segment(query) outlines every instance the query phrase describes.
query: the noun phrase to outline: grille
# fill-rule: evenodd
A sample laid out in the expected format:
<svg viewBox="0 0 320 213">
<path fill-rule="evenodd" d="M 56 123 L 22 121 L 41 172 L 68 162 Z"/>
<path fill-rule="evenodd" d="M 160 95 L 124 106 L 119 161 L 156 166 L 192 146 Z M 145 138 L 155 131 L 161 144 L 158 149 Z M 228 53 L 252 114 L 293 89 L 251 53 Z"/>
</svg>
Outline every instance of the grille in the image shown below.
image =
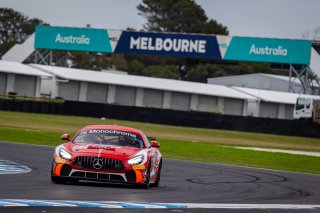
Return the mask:
<svg viewBox="0 0 320 213">
<path fill-rule="evenodd" d="M 101 170 L 120 170 L 124 168 L 123 162 L 120 160 L 109 158 L 88 157 L 86 157 L 88 156 L 79 156 L 75 158 L 74 165 L 83 168 Z M 95 163 L 99 160 L 100 164 L 101 162 L 102 164 L 100 169 L 99 166 L 94 167 L 94 163 Z"/>
<path fill-rule="evenodd" d="M 84 172 L 76 171 L 71 174 L 71 177 L 74 177 L 82 179 L 94 179 L 100 181 L 109 181 L 124 182 L 125 180 L 121 175 L 111 174 L 98 173 L 88 172 Z"/>
</svg>

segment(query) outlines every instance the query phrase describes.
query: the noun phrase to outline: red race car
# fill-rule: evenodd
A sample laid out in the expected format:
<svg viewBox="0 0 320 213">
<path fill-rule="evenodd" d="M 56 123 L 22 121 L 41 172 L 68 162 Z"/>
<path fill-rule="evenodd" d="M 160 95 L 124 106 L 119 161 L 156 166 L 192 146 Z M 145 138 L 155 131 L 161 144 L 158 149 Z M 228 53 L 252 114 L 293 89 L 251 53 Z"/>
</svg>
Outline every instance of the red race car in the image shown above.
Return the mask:
<svg viewBox="0 0 320 213">
<path fill-rule="evenodd" d="M 150 184 L 154 186 L 159 186 L 162 163 L 162 156 L 159 150 L 160 144 L 153 138 L 147 138 L 143 132 L 133 128 L 111 125 L 93 125 L 82 128 L 71 141 L 69 133 L 61 136 L 61 140 L 66 140 L 67 142 L 56 147 L 54 153 L 51 174 L 51 179 L 54 183 L 77 182 L 80 180 L 135 184 L 148 188 Z"/>
</svg>

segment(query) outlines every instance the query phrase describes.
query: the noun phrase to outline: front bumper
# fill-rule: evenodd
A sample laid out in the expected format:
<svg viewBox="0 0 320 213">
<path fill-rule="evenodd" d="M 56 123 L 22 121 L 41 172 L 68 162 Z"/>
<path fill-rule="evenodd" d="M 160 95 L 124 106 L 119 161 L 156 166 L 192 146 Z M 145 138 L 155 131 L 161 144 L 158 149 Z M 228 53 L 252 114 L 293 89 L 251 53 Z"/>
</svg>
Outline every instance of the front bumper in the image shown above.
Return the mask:
<svg viewBox="0 0 320 213">
<path fill-rule="evenodd" d="M 55 160 L 52 166 L 52 176 L 59 177 L 74 179 L 83 180 L 97 181 L 102 182 L 108 182 L 127 183 L 129 184 L 142 183 L 145 181 L 145 177 L 144 173 L 146 173 L 142 170 L 137 169 L 122 171 L 124 172 L 116 172 L 98 171 L 94 171 L 82 169 L 78 169 L 72 168 L 72 166 L 67 162 L 59 160 Z"/>
</svg>

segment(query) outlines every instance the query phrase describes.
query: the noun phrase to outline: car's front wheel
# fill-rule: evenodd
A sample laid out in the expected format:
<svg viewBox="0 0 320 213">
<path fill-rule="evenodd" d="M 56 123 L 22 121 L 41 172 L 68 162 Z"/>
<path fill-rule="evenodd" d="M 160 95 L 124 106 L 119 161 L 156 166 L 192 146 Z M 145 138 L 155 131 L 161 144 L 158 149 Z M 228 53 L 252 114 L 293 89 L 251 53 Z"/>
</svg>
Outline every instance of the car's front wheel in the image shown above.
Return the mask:
<svg viewBox="0 0 320 213">
<path fill-rule="evenodd" d="M 154 184 L 152 185 L 155 187 L 159 187 L 160 183 L 161 172 L 162 164 L 162 160 L 160 160 L 159 169 L 158 168 L 157 178 Z"/>
<path fill-rule="evenodd" d="M 66 183 L 66 182 L 65 178 L 55 176 L 51 175 L 51 181 L 58 184 L 62 184 Z"/>
<path fill-rule="evenodd" d="M 144 183 L 137 184 L 136 187 L 146 189 L 148 189 L 150 185 L 150 176 L 151 164 L 150 162 L 147 169 L 146 180 Z"/>
<path fill-rule="evenodd" d="M 151 162 L 150 164 L 149 162 L 146 176 L 146 180 L 144 184 L 143 183 L 143 188 L 145 188 L 145 189 L 149 188 L 150 184 L 150 178 L 151 166 Z"/>
</svg>

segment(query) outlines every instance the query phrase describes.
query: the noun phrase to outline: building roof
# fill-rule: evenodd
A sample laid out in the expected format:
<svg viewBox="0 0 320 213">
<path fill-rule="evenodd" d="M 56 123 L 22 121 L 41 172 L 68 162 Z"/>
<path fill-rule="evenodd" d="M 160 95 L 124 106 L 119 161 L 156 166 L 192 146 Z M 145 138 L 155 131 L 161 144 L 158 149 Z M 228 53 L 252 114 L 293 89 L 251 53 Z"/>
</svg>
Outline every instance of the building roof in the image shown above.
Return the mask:
<svg viewBox="0 0 320 213">
<path fill-rule="evenodd" d="M 245 93 L 246 94 L 251 95 L 262 101 L 267 102 L 277 103 L 288 104 L 295 104 L 298 97 L 307 97 L 316 99 L 320 99 L 320 96 L 305 95 L 303 94 L 291 93 L 275 91 L 266 90 L 258 89 L 247 88 L 241 87 L 235 87 L 233 86 L 234 89 Z"/>
<path fill-rule="evenodd" d="M 253 76 L 266 77 L 281 80 L 287 82 L 289 82 L 289 77 L 287 76 L 276 75 L 263 73 L 252 73 L 252 74 L 234 75 L 230 76 L 216 77 L 212 78 L 208 78 L 207 81 L 209 84 L 209 80 L 211 82 L 217 79 L 217 80 L 221 80 L 236 79 L 245 78 Z M 296 78 L 292 80 L 294 83 L 301 84 L 301 81 L 300 83 L 299 79 Z"/>
<path fill-rule="evenodd" d="M 27 65 L 16 62 L 15 62 L 0 60 L 0 72 L 10 73 L 15 74 L 29 75 L 34 76 L 47 77 L 51 77 L 51 75 L 46 73 L 42 71 L 31 67 Z"/>
<path fill-rule="evenodd" d="M 222 97 L 240 99 L 256 100 L 256 98 L 233 89 L 225 86 L 209 84 L 166 79 L 159 78 L 138 76 L 132 75 L 122 75 L 111 73 L 101 72 L 70 68 L 59 67 L 43 65 L 33 64 L 29 66 L 31 66 L 55 75 L 60 78 L 70 80 L 90 82 L 106 84 L 127 86 L 154 89 L 168 91 L 180 92 L 187 93 L 205 95 Z"/>
</svg>

